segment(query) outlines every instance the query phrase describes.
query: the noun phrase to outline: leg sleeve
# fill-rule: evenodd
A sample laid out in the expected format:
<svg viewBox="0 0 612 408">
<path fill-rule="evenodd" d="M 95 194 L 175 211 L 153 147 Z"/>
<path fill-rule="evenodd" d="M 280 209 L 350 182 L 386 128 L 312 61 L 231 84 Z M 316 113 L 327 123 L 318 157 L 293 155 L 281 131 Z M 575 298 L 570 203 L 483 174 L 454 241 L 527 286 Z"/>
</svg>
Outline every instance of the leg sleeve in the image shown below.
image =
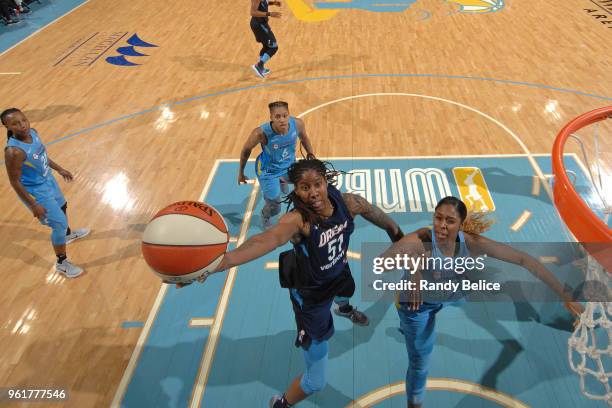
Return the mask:
<svg viewBox="0 0 612 408">
<path fill-rule="evenodd" d="M 300 386 L 305 393 L 309 395 L 316 392 L 322 391 L 326 384 L 326 371 L 328 359 L 328 340 L 319 342 L 314 340 L 308 350 L 304 350 L 304 356 L 306 369 L 301 379 Z"/>
<path fill-rule="evenodd" d="M 417 311 L 412 311 L 408 310 L 407 305 L 401 305 L 398 311 L 400 319 L 400 329 L 405 338 L 409 363 L 406 375 L 406 391 L 409 403 L 418 404 L 422 403 L 425 391 L 431 356 L 435 342 L 435 315 L 442 307 L 442 305 L 433 305 L 425 304 Z"/>
</svg>

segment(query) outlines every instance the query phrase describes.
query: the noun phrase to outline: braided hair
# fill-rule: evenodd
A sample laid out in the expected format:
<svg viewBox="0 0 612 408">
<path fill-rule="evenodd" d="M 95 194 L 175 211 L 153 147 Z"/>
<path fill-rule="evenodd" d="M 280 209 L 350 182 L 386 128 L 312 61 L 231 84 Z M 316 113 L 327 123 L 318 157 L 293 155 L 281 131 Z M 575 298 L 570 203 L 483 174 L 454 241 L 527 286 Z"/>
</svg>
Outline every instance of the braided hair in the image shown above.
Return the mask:
<svg viewBox="0 0 612 408">
<path fill-rule="evenodd" d="M 334 169 L 331 163 L 322 161 L 315 158 L 303 159 L 295 162 L 288 168 L 288 177 L 290 182 L 295 186 L 302 178 L 304 173 L 311 170 L 316 172 L 327 181 L 328 185 L 335 185 L 337 175 L 343 172 Z M 299 212 L 304 222 L 314 225 L 325 226 L 324 220 L 304 202 L 298 196 L 294 189 L 282 202 L 287 203 L 287 212 L 292 208 Z"/>
<path fill-rule="evenodd" d="M 284 108 L 288 110 L 289 107 L 287 102 L 283 101 L 275 101 L 268 104 L 268 105 L 270 112 L 275 108 Z"/>
<path fill-rule="evenodd" d="M 6 125 L 5 121 L 6 117 L 7 116 L 13 113 L 20 112 L 22 112 L 17 108 L 9 108 L 0 113 L 0 120 L 3 125 Z M 13 136 L 12 132 L 9 130 L 7 130 L 7 140 Z"/>
</svg>

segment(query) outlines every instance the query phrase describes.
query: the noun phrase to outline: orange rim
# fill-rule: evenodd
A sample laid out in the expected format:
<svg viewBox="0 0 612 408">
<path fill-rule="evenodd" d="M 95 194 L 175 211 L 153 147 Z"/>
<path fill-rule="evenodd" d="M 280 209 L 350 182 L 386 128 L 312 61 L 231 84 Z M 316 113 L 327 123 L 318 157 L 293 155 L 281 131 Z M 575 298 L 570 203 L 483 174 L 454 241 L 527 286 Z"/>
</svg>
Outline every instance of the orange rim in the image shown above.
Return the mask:
<svg viewBox="0 0 612 408">
<path fill-rule="evenodd" d="M 554 177 L 554 185 L 553 189 L 555 205 L 565 223 L 578 241 L 584 244 L 586 250 L 608 271 L 612 271 L 612 247 L 604 244 L 612 244 L 612 231 L 591 209 L 582 199 L 575 189 L 567 175 L 563 159 L 563 149 L 568 138 L 576 131 L 591 124 L 612 116 L 612 106 L 607 106 L 582 114 L 568 123 L 559 133 L 554 143 L 552 153 L 552 165 Z"/>
</svg>

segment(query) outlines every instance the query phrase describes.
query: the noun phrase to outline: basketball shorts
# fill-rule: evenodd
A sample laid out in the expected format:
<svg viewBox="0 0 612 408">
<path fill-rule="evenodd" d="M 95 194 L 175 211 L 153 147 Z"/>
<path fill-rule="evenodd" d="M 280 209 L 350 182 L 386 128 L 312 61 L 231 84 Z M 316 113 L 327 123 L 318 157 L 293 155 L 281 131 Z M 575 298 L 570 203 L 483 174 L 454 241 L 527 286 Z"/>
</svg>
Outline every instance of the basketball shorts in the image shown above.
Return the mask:
<svg viewBox="0 0 612 408">
<path fill-rule="evenodd" d="M 267 22 L 264 23 L 256 21 L 255 19 L 251 19 L 250 26 L 254 34 L 256 41 L 269 48 L 273 48 L 277 46 L 276 38 L 269 25 Z"/>
<path fill-rule="evenodd" d="M 342 274 L 329 283 L 324 285 L 320 288 L 312 289 L 290 289 L 290 298 L 292 302 L 297 327 L 298 337 L 296 341 L 296 345 L 307 350 L 312 340 L 320 342 L 333 337 L 334 331 L 333 318 L 331 312 L 331 308 L 334 298 L 338 296 L 349 298 L 352 297 L 355 291 L 355 283 L 347 264 Z"/>
<path fill-rule="evenodd" d="M 41 223 L 45 225 L 51 225 L 55 222 L 61 224 L 67 224 L 66 217 L 61 207 L 65 205 L 66 201 L 54 176 L 50 174 L 46 182 L 42 184 L 33 186 L 24 186 L 27 192 L 33 197 L 37 204 L 39 204 L 47 210 L 46 219 L 41 220 Z"/>
<path fill-rule="evenodd" d="M 264 199 L 272 201 L 280 199 L 282 193 L 287 194 L 289 187 L 288 177 L 286 168 L 278 171 L 269 171 L 264 168 L 261 161 L 261 155 L 259 155 L 255 163 L 255 169 Z"/>
</svg>

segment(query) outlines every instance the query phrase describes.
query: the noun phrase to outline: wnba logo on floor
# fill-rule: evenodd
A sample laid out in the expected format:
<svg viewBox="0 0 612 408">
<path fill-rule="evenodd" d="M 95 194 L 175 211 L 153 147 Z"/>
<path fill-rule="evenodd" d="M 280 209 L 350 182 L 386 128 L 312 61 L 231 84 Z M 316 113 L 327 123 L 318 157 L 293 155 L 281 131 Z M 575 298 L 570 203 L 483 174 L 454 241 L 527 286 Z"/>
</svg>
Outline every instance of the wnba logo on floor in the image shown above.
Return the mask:
<svg viewBox="0 0 612 408">
<path fill-rule="evenodd" d="M 360 195 L 380 208 L 387 213 L 398 212 L 433 212 L 438 201 L 443 198 L 454 194 L 445 170 L 437 168 L 412 168 L 405 170 L 397 169 L 356 169 L 337 176 L 336 186 L 343 191 Z M 452 171 L 459 194 L 470 211 L 485 212 L 495 211 L 495 205 L 481 170 L 476 167 L 454 167 Z"/>
<path fill-rule="evenodd" d="M 480 169 L 476 167 L 454 167 L 453 174 L 462 199 L 470 211 L 479 212 L 490 212 L 495 210 L 495 205 L 492 198 L 483 175 Z"/>
</svg>

